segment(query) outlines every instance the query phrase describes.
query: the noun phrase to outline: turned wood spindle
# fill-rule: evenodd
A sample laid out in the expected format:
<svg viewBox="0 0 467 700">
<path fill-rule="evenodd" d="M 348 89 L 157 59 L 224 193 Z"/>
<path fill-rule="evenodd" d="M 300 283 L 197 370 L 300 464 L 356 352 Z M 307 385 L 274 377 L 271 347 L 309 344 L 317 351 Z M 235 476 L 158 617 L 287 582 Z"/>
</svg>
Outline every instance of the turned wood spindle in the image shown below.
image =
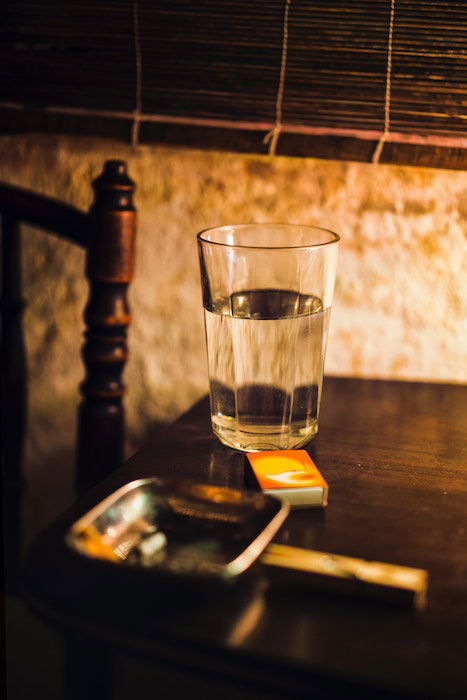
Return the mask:
<svg viewBox="0 0 467 700">
<path fill-rule="evenodd" d="M 79 421 L 77 487 L 80 491 L 94 484 L 119 465 L 123 461 L 124 412 L 122 400 L 124 389 L 122 374 L 127 358 L 127 329 L 131 319 L 127 298 L 127 289 L 133 275 L 136 219 L 132 198 L 136 186 L 126 173 L 126 166 L 123 161 L 111 160 L 106 162 L 103 172 L 93 183 L 95 199 L 90 211 L 90 239 L 87 252 L 86 273 L 90 286 L 89 299 L 84 316 L 86 324 L 85 341 L 82 352 L 86 370 L 85 379 L 81 386 L 83 399 L 79 409 Z"/>
</svg>

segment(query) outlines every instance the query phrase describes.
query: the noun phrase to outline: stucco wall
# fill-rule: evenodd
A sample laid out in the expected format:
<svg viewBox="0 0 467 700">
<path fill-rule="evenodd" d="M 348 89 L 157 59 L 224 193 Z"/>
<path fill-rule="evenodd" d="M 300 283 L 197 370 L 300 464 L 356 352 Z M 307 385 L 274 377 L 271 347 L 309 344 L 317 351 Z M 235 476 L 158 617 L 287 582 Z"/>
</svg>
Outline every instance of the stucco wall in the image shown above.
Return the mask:
<svg viewBox="0 0 467 700">
<path fill-rule="evenodd" d="M 467 379 L 467 173 L 304 159 L 246 156 L 152 147 L 131 147 L 116 143 L 80 138 L 30 135 L 0 138 L 0 179 L 58 197 L 85 209 L 91 202 L 90 180 L 97 175 L 105 158 L 127 159 L 130 174 L 138 185 L 136 200 L 139 216 L 136 277 L 130 296 L 134 319 L 130 337 L 130 361 L 126 375 L 128 419 L 135 436 L 151 421 L 173 419 L 208 389 L 195 235 L 200 229 L 224 223 L 259 221 L 297 222 L 318 225 L 338 231 L 342 238 L 326 366 L 327 374 L 367 377 L 463 382 Z M 29 456 L 36 457 L 70 442 L 74 430 L 77 387 L 83 373 L 77 356 L 82 332 L 81 313 L 87 295 L 82 276 L 84 255 L 67 244 L 54 241 L 38 231 L 26 231 L 24 251 L 25 287 L 29 304 L 25 316 L 31 377 Z"/>
</svg>

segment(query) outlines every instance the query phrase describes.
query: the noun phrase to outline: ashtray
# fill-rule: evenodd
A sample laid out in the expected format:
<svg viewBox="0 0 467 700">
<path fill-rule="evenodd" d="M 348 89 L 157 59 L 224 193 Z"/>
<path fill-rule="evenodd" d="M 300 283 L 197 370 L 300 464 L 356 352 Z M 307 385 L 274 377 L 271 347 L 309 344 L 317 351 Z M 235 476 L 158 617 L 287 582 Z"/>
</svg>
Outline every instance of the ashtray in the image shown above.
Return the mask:
<svg viewBox="0 0 467 700">
<path fill-rule="evenodd" d="M 144 569 L 164 578 L 168 576 L 187 579 L 211 579 L 233 581 L 250 567 L 267 546 L 287 516 L 290 507 L 276 498 L 256 492 L 182 481 L 169 480 L 152 477 L 130 482 L 107 497 L 75 522 L 66 534 L 66 542 L 73 550 L 89 558 L 111 562 L 120 567 Z"/>
</svg>

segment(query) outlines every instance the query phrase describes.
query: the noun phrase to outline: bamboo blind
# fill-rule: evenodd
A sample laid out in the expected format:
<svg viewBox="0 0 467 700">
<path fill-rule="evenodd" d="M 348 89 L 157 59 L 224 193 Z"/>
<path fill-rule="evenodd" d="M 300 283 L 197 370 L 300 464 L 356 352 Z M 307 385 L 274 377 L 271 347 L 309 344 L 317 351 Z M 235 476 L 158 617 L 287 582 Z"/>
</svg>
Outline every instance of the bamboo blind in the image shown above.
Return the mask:
<svg viewBox="0 0 467 700">
<path fill-rule="evenodd" d="M 0 127 L 4 133 L 28 130 L 103 135 L 142 143 L 159 142 L 218 149 L 463 168 L 467 167 L 467 2 L 424 0 L 164 0 L 66 0 L 11 0 L 3 5 L 0 81 Z"/>
</svg>

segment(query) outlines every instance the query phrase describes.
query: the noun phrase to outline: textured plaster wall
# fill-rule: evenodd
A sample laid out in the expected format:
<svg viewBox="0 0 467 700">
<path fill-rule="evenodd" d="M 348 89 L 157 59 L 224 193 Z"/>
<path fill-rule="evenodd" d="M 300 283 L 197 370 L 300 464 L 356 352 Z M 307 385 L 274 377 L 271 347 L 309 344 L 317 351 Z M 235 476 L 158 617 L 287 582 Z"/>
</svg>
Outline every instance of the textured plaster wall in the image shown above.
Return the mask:
<svg viewBox="0 0 467 700">
<path fill-rule="evenodd" d="M 173 419 L 208 389 L 195 234 L 202 229 L 217 224 L 256 221 L 296 222 L 320 225 L 337 231 L 342 238 L 326 366 L 327 374 L 367 377 L 463 382 L 467 379 L 467 174 L 462 172 L 277 157 L 244 156 L 154 147 L 132 147 L 101 140 L 30 135 L 0 138 L 0 180 L 35 189 L 86 209 L 91 201 L 90 180 L 98 174 L 105 158 L 122 158 L 128 161 L 130 174 L 138 184 L 136 199 L 139 216 L 136 276 L 130 296 L 134 319 L 130 337 L 130 362 L 126 373 L 128 418 L 132 433 L 138 435 L 150 421 Z M 68 444 L 74 431 L 77 387 L 83 373 L 77 356 L 82 332 L 81 315 L 87 292 L 82 273 L 84 254 L 39 232 L 27 230 L 24 237 L 24 277 L 28 306 L 25 316 L 30 374 L 30 457 Z"/>
</svg>

